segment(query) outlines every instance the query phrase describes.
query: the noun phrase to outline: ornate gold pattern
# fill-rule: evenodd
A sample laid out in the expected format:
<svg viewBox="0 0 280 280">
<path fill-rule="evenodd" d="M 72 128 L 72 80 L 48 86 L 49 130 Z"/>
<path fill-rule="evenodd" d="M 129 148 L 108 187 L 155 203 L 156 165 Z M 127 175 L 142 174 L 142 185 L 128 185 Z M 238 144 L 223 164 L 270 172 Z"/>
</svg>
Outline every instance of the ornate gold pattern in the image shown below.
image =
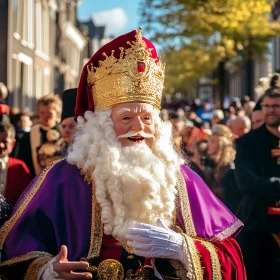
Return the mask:
<svg viewBox="0 0 280 280">
<path fill-rule="evenodd" d="M 29 266 L 27 271 L 24 277 L 24 280 L 37 280 L 38 274 L 41 268 L 46 264 L 53 258 L 49 257 L 41 257 L 43 258 L 38 258 L 33 261 Z"/>
<path fill-rule="evenodd" d="M 24 255 L 15 257 L 3 262 L 4 263 L 0 263 L 0 267 L 6 266 L 10 266 L 15 264 L 21 262 L 27 261 L 36 258 L 44 258 L 48 257 L 50 258 L 54 257 L 50 254 L 46 252 L 40 251 L 31 251 Z"/>
<path fill-rule="evenodd" d="M 183 280 L 203 280 L 203 271 L 201 266 L 200 257 L 194 242 L 194 239 L 183 233 L 182 235 L 183 235 L 185 239 L 184 250 L 188 260 L 188 270 L 180 261 L 174 260 L 170 260 L 171 265 L 175 268 L 175 272 L 178 277 Z"/>
<path fill-rule="evenodd" d="M 180 172 L 179 171 L 177 178 L 177 188 L 180 201 L 181 211 L 184 221 L 185 230 L 187 235 L 192 237 L 196 237 L 197 235 L 194 224 L 191 211 L 188 195 L 186 184 L 182 173 Z"/>
<path fill-rule="evenodd" d="M 209 240 L 207 241 L 214 242 L 221 241 L 227 238 L 236 232 L 238 229 L 239 228 L 243 226 L 243 223 L 239 220 L 237 219 L 234 223 L 227 228 L 222 231 L 221 232 L 217 234 Z"/>
<path fill-rule="evenodd" d="M 91 175 L 89 171 L 87 170 L 88 171 L 84 171 L 81 167 L 80 169 L 80 173 L 83 177 L 84 175 L 84 181 L 88 183 L 88 184 L 92 184 L 93 180 Z"/>
<path fill-rule="evenodd" d="M 199 240 L 200 243 L 209 251 L 210 255 L 211 266 L 212 274 L 212 280 L 222 280 L 221 267 L 218 254 L 213 244 L 210 242 Z"/>
<path fill-rule="evenodd" d="M 121 52 L 119 59 L 115 58 L 113 50 L 110 56 L 108 56 L 104 53 L 105 60 L 100 60 L 98 67 L 94 67 L 92 64 L 87 66 L 88 72 L 87 80 L 92 87 L 93 99 L 96 110 L 107 108 L 117 104 L 137 101 L 151 104 L 156 107 L 160 108 L 161 99 L 163 87 L 165 65 L 151 57 L 151 49 L 148 49 L 146 44 L 142 37 L 142 29 L 138 28 L 137 34 L 135 37 L 137 41 L 127 42 L 131 47 L 127 49 L 119 48 Z"/>
<path fill-rule="evenodd" d="M 105 280 L 123 280 L 124 278 L 124 269 L 122 265 L 119 261 L 112 259 L 108 259 L 101 262 L 98 267 L 98 279 Z"/>
<path fill-rule="evenodd" d="M 103 235 L 103 225 L 101 221 L 101 209 L 100 205 L 97 201 L 96 196 L 96 188 L 94 183 L 92 180 L 92 212 L 91 229 L 90 244 L 90 248 L 88 254 L 87 259 L 95 258 L 99 256 L 101 248 Z"/>
<path fill-rule="evenodd" d="M 10 231 L 21 216 L 24 211 L 32 199 L 40 188 L 41 185 L 48 173 L 56 163 L 62 160 L 63 159 L 60 159 L 53 162 L 44 169 L 41 173 L 35 184 L 31 187 L 29 191 L 26 195 L 22 202 L 21 200 L 19 207 L 18 206 L 16 211 L 6 223 L 1 227 L 0 234 L 0 250 L 4 249 L 3 248 L 3 245 L 6 238 Z"/>
</svg>

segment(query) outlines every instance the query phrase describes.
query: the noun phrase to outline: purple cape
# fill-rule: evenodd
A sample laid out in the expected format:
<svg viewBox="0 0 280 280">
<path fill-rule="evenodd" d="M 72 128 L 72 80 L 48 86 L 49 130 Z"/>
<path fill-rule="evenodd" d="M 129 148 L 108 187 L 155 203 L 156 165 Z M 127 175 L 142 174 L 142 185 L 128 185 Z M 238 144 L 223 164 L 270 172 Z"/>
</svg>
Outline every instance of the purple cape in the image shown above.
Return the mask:
<svg viewBox="0 0 280 280">
<path fill-rule="evenodd" d="M 25 256 L 29 252 L 34 252 L 26 256 L 35 256 L 40 252 L 46 252 L 54 256 L 59 252 L 61 245 L 65 244 L 68 248 L 68 260 L 79 260 L 84 257 L 89 258 L 98 253 L 98 243 L 102 240 L 98 217 L 94 210 L 97 205 L 93 202 L 92 185 L 86 182 L 84 177 L 76 166 L 69 164 L 65 159 L 56 162 L 47 167 L 39 176 L 34 179 L 21 197 L 15 208 L 11 219 L 4 224 L 0 231 L 0 249 L 3 248 L 2 261 L 19 256 Z M 187 234 L 209 240 L 222 240 L 237 233 L 243 225 L 211 191 L 197 174 L 186 166 L 182 166 L 178 187 L 180 206 L 177 212 L 177 224 L 183 228 Z"/>
</svg>

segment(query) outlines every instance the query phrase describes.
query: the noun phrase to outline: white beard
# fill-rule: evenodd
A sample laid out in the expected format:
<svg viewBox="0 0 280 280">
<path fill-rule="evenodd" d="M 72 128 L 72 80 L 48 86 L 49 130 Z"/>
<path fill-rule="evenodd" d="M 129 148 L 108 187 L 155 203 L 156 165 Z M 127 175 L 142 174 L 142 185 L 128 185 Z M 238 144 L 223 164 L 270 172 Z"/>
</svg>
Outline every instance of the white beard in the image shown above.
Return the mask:
<svg viewBox="0 0 280 280">
<path fill-rule="evenodd" d="M 166 177 L 166 167 L 162 161 L 158 158 L 146 144 L 138 144 L 120 149 L 119 166 L 111 169 L 111 179 L 114 178 L 114 187 L 110 186 L 111 180 L 107 181 L 108 194 L 108 198 L 112 201 L 114 211 L 112 212 L 113 228 L 112 235 L 122 242 L 125 242 L 125 235 L 128 228 L 134 226 L 138 223 L 147 223 L 155 226 L 157 221 L 160 217 L 168 226 L 172 221 L 172 212 L 170 210 L 170 203 L 165 204 L 167 198 L 172 199 L 174 204 L 175 200 L 175 188 L 169 188 Z M 175 205 L 172 206 L 171 209 L 174 209 Z"/>
</svg>

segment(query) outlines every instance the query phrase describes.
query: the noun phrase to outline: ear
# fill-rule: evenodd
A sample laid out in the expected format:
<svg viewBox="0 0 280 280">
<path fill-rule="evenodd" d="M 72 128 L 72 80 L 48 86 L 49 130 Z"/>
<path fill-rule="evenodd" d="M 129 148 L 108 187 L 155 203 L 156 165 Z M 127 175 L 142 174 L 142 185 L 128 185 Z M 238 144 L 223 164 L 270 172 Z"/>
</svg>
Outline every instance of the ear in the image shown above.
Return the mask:
<svg viewBox="0 0 280 280">
<path fill-rule="evenodd" d="M 14 147 L 16 143 L 16 139 L 15 138 L 11 144 L 13 148 L 14 148 Z"/>
</svg>

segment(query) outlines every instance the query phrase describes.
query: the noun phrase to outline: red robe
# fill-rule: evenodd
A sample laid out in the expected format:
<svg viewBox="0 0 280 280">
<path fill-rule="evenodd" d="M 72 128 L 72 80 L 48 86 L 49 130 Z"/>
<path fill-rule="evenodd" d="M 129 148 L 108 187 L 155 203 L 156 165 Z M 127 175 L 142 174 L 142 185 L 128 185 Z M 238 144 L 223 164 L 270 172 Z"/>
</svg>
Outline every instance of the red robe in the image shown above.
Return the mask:
<svg viewBox="0 0 280 280">
<path fill-rule="evenodd" d="M 4 193 L 4 197 L 5 197 L 7 201 L 14 205 L 15 205 L 20 196 L 29 184 L 31 180 L 30 177 L 30 172 L 28 168 L 24 162 L 16 158 L 10 157 L 9 156 L 8 162 L 8 166 L 6 184 Z"/>
</svg>

